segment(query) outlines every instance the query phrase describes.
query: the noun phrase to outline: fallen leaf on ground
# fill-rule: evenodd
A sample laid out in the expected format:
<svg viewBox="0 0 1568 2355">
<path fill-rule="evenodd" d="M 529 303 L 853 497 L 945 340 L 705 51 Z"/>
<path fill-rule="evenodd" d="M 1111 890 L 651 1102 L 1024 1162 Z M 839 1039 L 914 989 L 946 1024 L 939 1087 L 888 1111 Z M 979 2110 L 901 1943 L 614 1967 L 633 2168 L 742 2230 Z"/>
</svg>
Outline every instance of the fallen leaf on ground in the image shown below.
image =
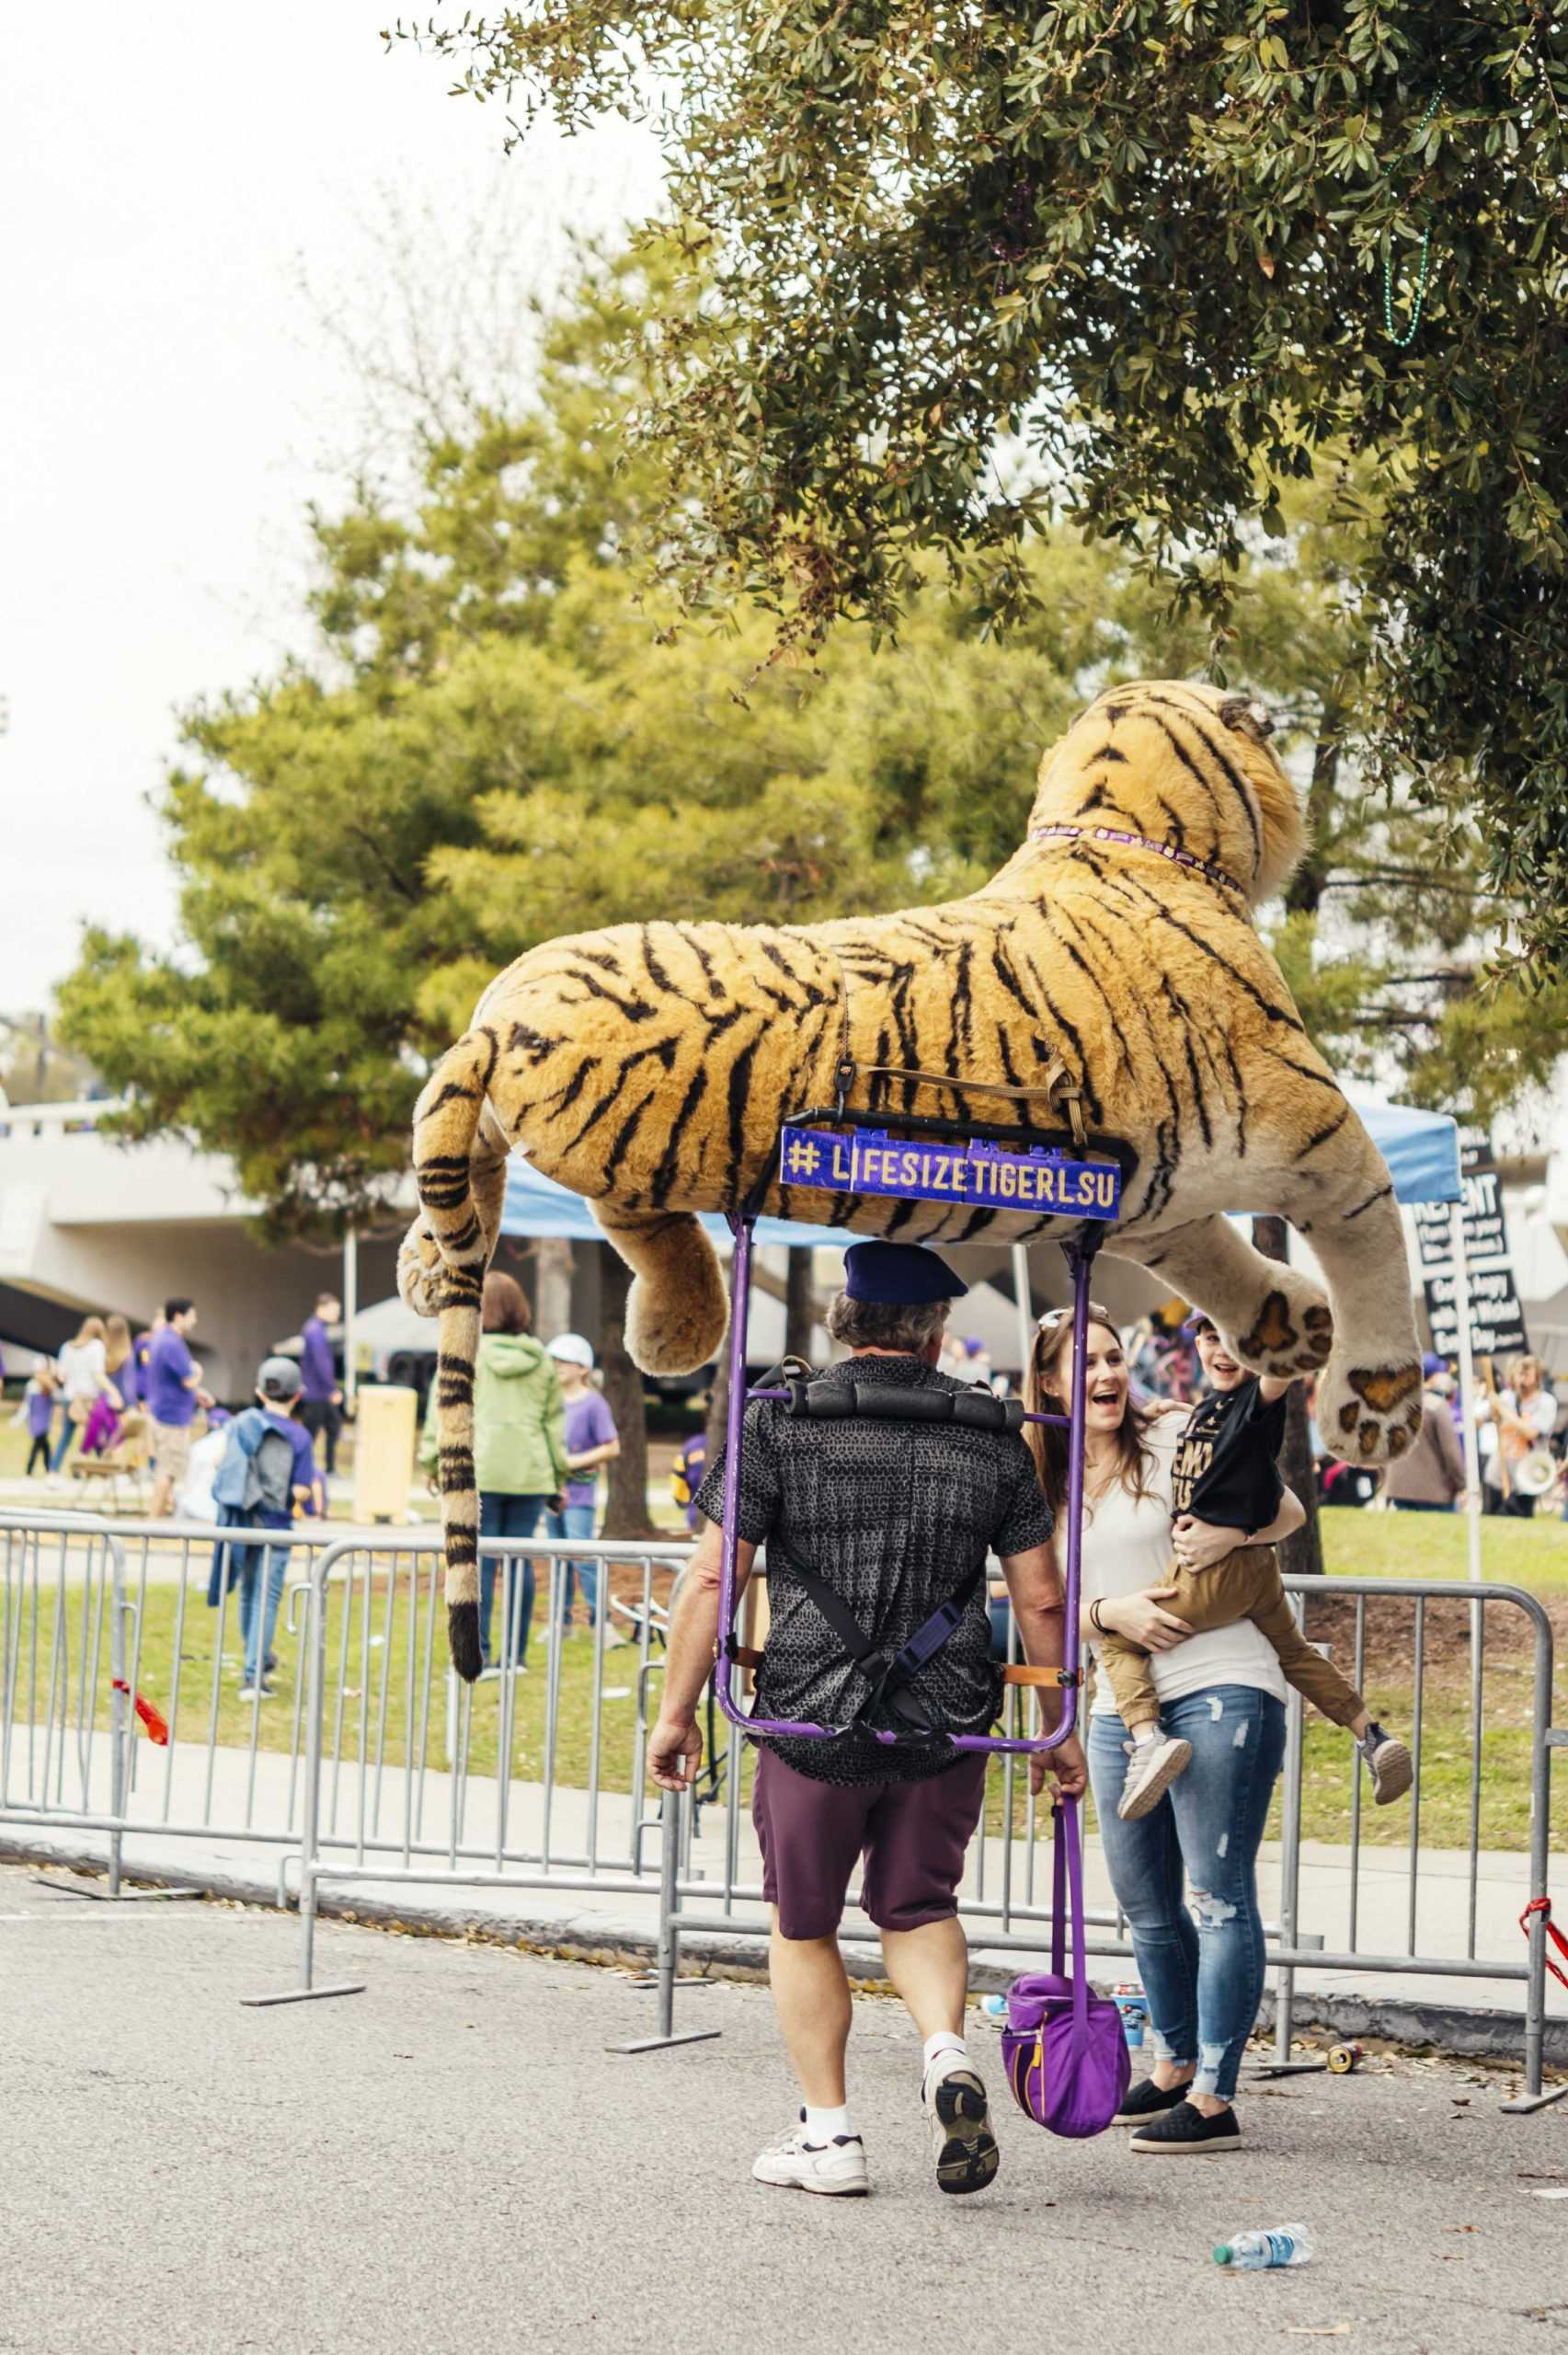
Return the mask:
<svg viewBox="0 0 1568 2355">
<path fill-rule="evenodd" d="M 1352 2335 L 1354 2326 L 1349 2321 L 1344 2321 L 1330 2326 L 1298 2326 L 1286 2327 L 1286 2335 L 1322 2337 L 1346 2337 Z"/>
</svg>

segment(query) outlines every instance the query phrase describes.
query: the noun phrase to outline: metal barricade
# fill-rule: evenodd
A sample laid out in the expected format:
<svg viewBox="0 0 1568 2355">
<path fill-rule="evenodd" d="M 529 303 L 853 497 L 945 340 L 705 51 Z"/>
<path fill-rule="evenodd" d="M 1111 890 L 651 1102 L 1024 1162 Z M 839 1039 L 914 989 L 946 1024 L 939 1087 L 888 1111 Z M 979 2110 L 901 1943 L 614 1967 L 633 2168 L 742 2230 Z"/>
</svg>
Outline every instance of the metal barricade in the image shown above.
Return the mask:
<svg viewBox="0 0 1568 2355">
<path fill-rule="evenodd" d="M 63 1511 L 43 1516 L 0 1512 L 0 1822 L 106 1834 L 111 1892 L 120 1895 L 125 1835 L 278 1845 L 298 1835 L 298 1768 L 304 1726 L 301 1694 L 281 1720 L 240 1695 L 230 1653 L 239 1603 L 226 1579 L 211 1617 L 192 1587 L 208 1583 L 215 1545 L 237 1565 L 253 1550 L 251 1574 L 262 1584 L 296 1564 L 302 1575 L 324 1543 L 321 1532 L 233 1529 L 125 1522 Z M 157 1741 L 137 1734 L 143 1698 L 162 1725 Z"/>
<path fill-rule="evenodd" d="M 1278 1921 L 1268 1926 L 1268 1963 L 1276 1973 L 1276 2050 L 1282 2062 L 1292 2051 L 1298 1971 L 1493 1982 L 1522 1989 L 1525 2093 L 1506 2108 L 1526 2111 L 1560 2097 L 1568 2087 L 1543 2087 L 1547 1938 L 1545 1911 L 1531 1913 L 1528 1947 L 1515 1924 L 1518 1913 L 1548 1893 L 1551 1752 L 1568 1735 L 1552 1726 L 1553 1643 L 1551 1619 L 1537 1597 L 1507 1586 L 1336 1578 L 1287 1581 L 1293 1594 L 1352 1617 L 1351 1681 L 1360 1686 L 1368 1668 L 1368 1608 L 1412 1614 L 1409 1734 L 1414 1766 L 1401 1897 L 1405 1921 L 1404 1947 L 1361 1945 L 1368 1851 L 1356 1753 L 1342 1735 L 1347 1782 L 1350 1836 L 1332 1860 L 1347 1919 L 1343 1933 L 1303 1926 L 1301 1892 L 1306 1793 L 1321 1786 L 1315 1767 L 1309 1786 L 1302 1702 L 1293 1692 L 1288 1707 L 1286 1760 L 1280 1788 Z M 1528 1689 L 1528 1723 L 1518 1727 L 1530 1799 L 1528 1847 L 1517 1853 L 1495 1938 L 1483 1941 L 1477 1932 L 1482 1865 L 1486 1614 L 1522 1615 L 1527 1640 Z M 660 1925 L 658 2033 L 629 2049 L 644 2050 L 673 2039 L 680 1938 L 685 1933 L 757 1937 L 765 1931 L 761 1884 L 741 1875 L 739 1859 L 744 1738 L 730 1729 L 724 1847 L 697 1878 L 688 1870 L 694 1841 L 689 1798 L 665 1814 L 663 1840 L 677 1855 L 676 1906 Z M 1017 1790 L 1011 1759 L 1001 1772 L 1003 1838 L 980 1837 L 959 1910 L 979 1947 L 1036 1956 L 1048 1944 L 1049 1907 L 1036 1901 L 1038 1805 Z M 1432 1696 L 1430 1627 L 1433 1614 L 1448 1604 L 1466 1619 L 1468 1717 L 1461 1723 L 1445 1707 L 1441 1739 L 1469 1743 L 1467 1841 L 1461 1848 L 1423 1846 L 1424 1747 Z M 1130 1964 L 1135 1959 L 1118 1913 L 1090 1908 L 1088 1953 Z M 1452 1881 L 1458 1858 L 1466 1893 L 1463 1926 L 1438 1939 L 1436 1883 Z M 1310 1909 L 1318 1922 L 1328 1916 L 1328 1897 L 1315 1890 Z M 1385 1685 L 1394 1683 L 1386 1648 L 1374 1647 Z M 851 1938 L 876 1939 L 870 1924 L 846 1930 Z"/>
<path fill-rule="evenodd" d="M 139 1870 L 154 1873 L 170 1856 L 164 1841 L 270 1848 L 281 1902 L 295 1867 L 312 1904 L 322 1871 L 349 1878 L 653 1890 L 656 1867 L 645 1855 L 644 1739 L 672 1586 L 690 1549 L 573 1541 L 483 1541 L 482 1561 L 495 1565 L 498 1651 L 509 1662 L 521 1647 L 523 1594 L 537 1574 L 543 1610 L 532 1630 L 529 1676 L 509 1669 L 471 1690 L 448 1667 L 441 1532 L 249 1531 L 0 1513 L 0 1823 L 96 1834 L 119 1893 L 125 1837 L 138 1834 Z M 241 1699 L 232 1650 L 234 1596 L 224 1588 L 210 1613 L 202 1597 L 214 1547 L 286 1549 L 292 1577 L 280 1645 L 298 1636 L 302 1673 L 273 1699 Z M 568 1643 L 562 1629 L 570 1577 L 600 1589 L 589 1640 Z M 161 1748 L 138 1736 L 134 1710 L 143 1692 L 167 1722 Z"/>
<path fill-rule="evenodd" d="M 101 1844 L 110 1894 L 125 1894 L 124 1844 L 164 1840 L 269 1848 L 281 1902 L 296 1868 L 302 1924 L 298 1996 L 312 1993 L 321 1881 L 660 1894 L 658 2031 L 641 2049 L 670 2039 L 682 1933 L 759 1934 L 762 1892 L 744 1847 L 751 1749 L 739 1729 L 710 1718 L 706 1779 L 695 1797 L 649 1814 L 644 1752 L 667 1623 L 689 1546 L 486 1539 L 500 1657 L 514 1656 L 529 1569 L 539 1573 L 526 1679 L 509 1671 L 467 1688 L 447 1666 L 440 1531 L 218 1532 L 67 1514 L 0 1513 L 0 1824 L 85 1832 Z M 1338 1579 L 1289 1582 L 1369 1701 L 1408 1729 L 1416 1770 L 1398 1851 L 1369 1837 L 1355 1753 L 1291 1700 L 1279 1804 L 1278 1919 L 1269 1929 L 1278 2062 L 1290 2058 L 1300 1971 L 1522 1988 L 1525 2089 L 1518 2108 L 1544 2101 L 1548 1915 L 1530 1912 L 1527 1945 L 1515 1917 L 1549 1893 L 1551 1752 L 1568 1735 L 1553 1726 L 1553 1628 L 1540 1600 L 1516 1587 Z M 981 1947 L 1036 1955 L 1049 1938 L 1038 1806 L 1011 1755 L 992 1780 L 992 1822 L 978 1844 L 961 1912 Z M 215 1542 L 288 1549 L 292 1581 L 284 1626 L 299 1638 L 303 1672 L 274 1704 L 238 1701 L 223 1665 L 233 1597 L 209 1615 L 199 1595 Z M 567 1644 L 560 1627 L 571 1565 L 597 1570 L 601 1603 L 589 1640 Z M 1488 1808 L 1528 1786 L 1530 1810 L 1522 1849 L 1513 1825 L 1494 1855 L 1482 1844 Z M 1126 1964 L 1134 1959 L 1118 1913 L 1103 1904 L 1089 1913 L 1091 1955 Z M 1307 1834 L 1343 1775 L 1346 1837 L 1315 1844 Z M 156 1750 L 137 1730 L 143 1689 L 168 1722 L 167 1747 Z"/>
<path fill-rule="evenodd" d="M 343 1537 L 314 1564 L 306 1621 L 306 1729 L 299 1856 L 300 1970 L 295 1987 L 246 2000 L 264 2005 L 354 1991 L 315 1982 L 315 1929 L 321 1882 L 614 1892 L 651 1895 L 657 1879 L 644 1855 L 645 1742 L 663 1622 L 689 1548 L 587 1541 L 482 1540 L 479 1559 L 496 1569 L 492 1627 L 500 1666 L 474 1687 L 460 1683 L 447 1665 L 441 1534 L 433 1532 L 399 1549 L 406 1564 L 377 1569 L 382 1557 L 360 1537 Z M 567 1576 L 595 1571 L 599 1603 L 579 1667 L 569 1657 L 565 1633 Z M 444 1772 L 431 1763 L 438 1683 L 446 1733 Z M 533 1614 L 528 1581 L 544 1562 L 543 1631 Z M 521 1629 L 531 1626 L 527 1683 L 511 1663 Z"/>
</svg>

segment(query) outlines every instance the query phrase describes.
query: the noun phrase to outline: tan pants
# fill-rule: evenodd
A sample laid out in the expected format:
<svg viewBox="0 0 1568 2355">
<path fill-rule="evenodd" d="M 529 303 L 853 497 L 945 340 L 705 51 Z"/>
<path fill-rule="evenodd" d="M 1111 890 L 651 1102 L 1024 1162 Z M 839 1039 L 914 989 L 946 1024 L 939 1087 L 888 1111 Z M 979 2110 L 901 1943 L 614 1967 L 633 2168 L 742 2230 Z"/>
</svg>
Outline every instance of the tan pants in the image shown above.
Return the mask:
<svg viewBox="0 0 1568 2355">
<path fill-rule="evenodd" d="M 1243 1545 L 1207 1570 L 1191 1571 L 1173 1561 L 1162 1582 L 1175 1589 L 1160 1606 L 1198 1634 L 1251 1619 L 1276 1650 L 1286 1679 L 1334 1724 L 1347 1728 L 1365 1707 L 1362 1699 L 1337 1670 L 1304 1639 L 1283 1588 L 1273 1547 Z M 1121 1718 L 1128 1728 L 1158 1717 L 1158 1702 L 1147 1652 L 1117 1634 L 1099 1637 L 1099 1662 L 1110 1683 Z"/>
</svg>

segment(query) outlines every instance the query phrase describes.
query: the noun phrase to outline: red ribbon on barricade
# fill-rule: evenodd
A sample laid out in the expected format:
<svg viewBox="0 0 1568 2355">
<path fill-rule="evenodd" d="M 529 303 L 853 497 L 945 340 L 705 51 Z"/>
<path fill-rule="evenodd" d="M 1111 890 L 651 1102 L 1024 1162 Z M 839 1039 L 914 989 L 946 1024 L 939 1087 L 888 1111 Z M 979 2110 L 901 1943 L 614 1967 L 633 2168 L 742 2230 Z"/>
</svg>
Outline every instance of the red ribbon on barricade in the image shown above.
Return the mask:
<svg viewBox="0 0 1568 2355">
<path fill-rule="evenodd" d="M 135 1715 L 141 1721 L 155 1746 L 166 1746 L 170 1736 L 167 1722 L 155 1706 L 138 1693 L 133 1693 L 129 1683 L 122 1679 L 111 1679 L 112 1690 L 125 1694 L 132 1699 Z"/>
<path fill-rule="evenodd" d="M 1531 1916 L 1538 1913 L 1544 1913 L 1546 1936 L 1563 1957 L 1568 1960 L 1568 1939 L 1551 1920 L 1551 1901 L 1548 1895 L 1528 1901 L 1520 1917 L 1520 1929 L 1528 1936 Z M 1568 1990 L 1568 1975 L 1549 1955 L 1546 1959 L 1546 1969 Z"/>
</svg>

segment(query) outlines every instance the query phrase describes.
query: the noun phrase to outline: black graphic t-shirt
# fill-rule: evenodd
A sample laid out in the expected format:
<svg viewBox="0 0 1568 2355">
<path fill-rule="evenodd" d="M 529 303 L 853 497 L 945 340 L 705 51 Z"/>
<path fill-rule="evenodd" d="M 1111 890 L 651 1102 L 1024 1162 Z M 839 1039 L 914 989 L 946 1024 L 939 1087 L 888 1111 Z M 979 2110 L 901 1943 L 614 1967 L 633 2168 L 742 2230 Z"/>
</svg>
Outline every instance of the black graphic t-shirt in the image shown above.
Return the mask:
<svg viewBox="0 0 1568 2355">
<path fill-rule="evenodd" d="M 1174 1457 L 1172 1484 L 1175 1517 L 1189 1513 L 1208 1523 L 1249 1533 L 1266 1527 L 1278 1516 L 1284 1488 L 1276 1460 L 1286 1434 L 1287 1395 L 1266 1403 L 1262 1399 L 1260 1380 L 1253 1375 L 1230 1392 L 1213 1394 L 1196 1407 L 1185 1426 Z"/>
</svg>

